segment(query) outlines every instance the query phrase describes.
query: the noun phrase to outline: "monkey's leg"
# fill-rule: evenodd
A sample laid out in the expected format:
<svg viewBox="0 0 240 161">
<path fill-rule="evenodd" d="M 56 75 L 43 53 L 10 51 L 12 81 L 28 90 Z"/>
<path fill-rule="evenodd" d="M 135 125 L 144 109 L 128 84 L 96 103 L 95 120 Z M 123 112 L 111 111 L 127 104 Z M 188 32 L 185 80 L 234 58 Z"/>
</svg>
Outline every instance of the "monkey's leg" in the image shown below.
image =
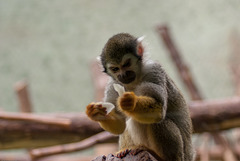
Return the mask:
<svg viewBox="0 0 240 161">
<path fill-rule="evenodd" d="M 176 124 L 172 121 L 168 119 L 167 119 L 162 122 L 157 124 L 153 124 L 152 127 L 152 131 L 153 139 L 152 141 L 154 144 L 156 151 L 161 151 L 166 161 L 184 161 L 184 146 L 188 146 L 183 142 L 183 139 L 180 131 Z"/>
<path fill-rule="evenodd" d="M 164 160 L 152 150 L 147 148 L 143 146 L 131 146 L 128 148 L 123 149 L 118 152 L 117 153 L 117 158 L 123 158 L 128 155 L 128 154 L 133 156 L 137 155 L 137 154 L 142 152 L 145 151 L 149 152 L 151 155 L 159 161 L 166 161 Z"/>
<path fill-rule="evenodd" d="M 118 158 L 122 158 L 126 156 L 128 154 L 132 154 L 133 156 L 133 153 L 132 153 L 137 147 L 133 142 L 133 141 L 130 135 L 129 134 L 128 130 L 126 129 L 123 134 L 120 135 L 119 140 L 119 146 L 120 150 L 118 151 L 116 155 Z"/>
<path fill-rule="evenodd" d="M 125 122 L 125 118 L 120 114 L 116 111 L 115 110 L 111 111 L 107 116 L 106 108 L 102 107 L 102 105 L 98 103 L 90 103 L 86 108 L 86 113 L 90 119 L 94 120 L 95 121 L 99 122 L 100 126 L 104 129 L 114 134 L 120 134 L 124 131 L 126 126 Z"/>
<path fill-rule="evenodd" d="M 163 116 L 163 111 L 162 107 L 159 102 L 158 104 L 154 98 L 146 96 L 137 96 L 132 92 L 125 92 L 123 96 L 118 99 L 118 104 L 121 110 L 126 114 L 131 117 L 135 120 L 142 123 L 156 123 L 162 120 Z"/>
</svg>

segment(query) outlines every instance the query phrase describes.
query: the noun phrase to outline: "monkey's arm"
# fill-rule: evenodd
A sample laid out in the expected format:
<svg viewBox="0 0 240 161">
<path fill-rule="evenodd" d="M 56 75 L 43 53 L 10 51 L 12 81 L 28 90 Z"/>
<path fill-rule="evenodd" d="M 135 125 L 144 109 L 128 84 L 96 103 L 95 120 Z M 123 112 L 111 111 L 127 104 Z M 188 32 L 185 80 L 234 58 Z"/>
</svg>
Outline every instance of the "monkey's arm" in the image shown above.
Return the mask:
<svg viewBox="0 0 240 161">
<path fill-rule="evenodd" d="M 158 68 L 157 67 L 158 71 L 154 73 L 149 72 L 145 79 L 143 83 L 142 83 L 136 88 L 135 93 L 131 92 L 126 92 L 123 96 L 118 99 L 118 104 L 120 108 L 123 112 L 137 121 L 143 123 L 156 123 L 160 121 L 165 118 L 167 107 L 167 102 L 168 96 L 167 87 L 166 83 L 167 83 L 165 72 Z"/>
<path fill-rule="evenodd" d="M 120 134 L 124 131 L 126 126 L 125 123 L 125 118 L 119 114 L 118 113 L 114 108 L 109 114 L 107 114 L 106 109 L 107 108 L 102 107 L 102 105 L 98 103 L 90 103 L 86 108 L 86 113 L 88 116 L 88 117 L 94 121 L 95 121 L 99 122 L 100 126 L 104 129 L 114 134 Z"/>
<path fill-rule="evenodd" d="M 125 121 L 125 117 L 116 109 L 116 106 L 108 115 L 106 109 L 101 104 L 97 103 L 90 103 L 86 108 L 86 113 L 90 119 L 99 122 L 100 126 L 104 129 L 114 134 L 120 134 L 124 132 L 126 125 Z M 106 88 L 104 102 L 109 102 L 115 105 L 117 103 L 115 103 L 118 96 L 111 84 Z"/>
<path fill-rule="evenodd" d="M 165 117 L 166 109 L 165 103 L 161 102 L 153 97 L 150 96 L 146 96 L 142 95 L 138 96 L 133 92 L 125 92 L 123 96 L 118 99 L 118 105 L 123 112 L 137 121 L 143 123 L 156 123 L 160 121 Z"/>
<path fill-rule="evenodd" d="M 164 116 L 164 113 L 161 104 L 157 103 L 153 98 L 146 96 L 137 96 L 132 92 L 125 92 L 123 96 L 120 98 L 119 99 L 119 106 L 120 108 L 123 112 L 137 121 L 143 123 L 154 123 L 158 122 L 162 120 Z"/>
</svg>

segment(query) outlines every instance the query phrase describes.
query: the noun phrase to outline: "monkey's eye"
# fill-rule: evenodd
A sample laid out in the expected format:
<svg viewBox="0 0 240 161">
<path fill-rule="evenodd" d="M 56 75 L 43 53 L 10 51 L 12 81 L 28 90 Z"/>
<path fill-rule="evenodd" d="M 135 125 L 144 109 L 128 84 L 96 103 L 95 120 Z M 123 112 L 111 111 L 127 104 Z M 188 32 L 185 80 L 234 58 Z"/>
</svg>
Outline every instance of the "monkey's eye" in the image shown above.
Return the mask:
<svg viewBox="0 0 240 161">
<path fill-rule="evenodd" d="M 131 59 L 128 59 L 123 65 L 124 68 L 132 66 L 131 65 Z"/>
<path fill-rule="evenodd" d="M 117 67 L 110 67 L 110 70 L 114 72 L 116 72 L 120 69 Z"/>
</svg>

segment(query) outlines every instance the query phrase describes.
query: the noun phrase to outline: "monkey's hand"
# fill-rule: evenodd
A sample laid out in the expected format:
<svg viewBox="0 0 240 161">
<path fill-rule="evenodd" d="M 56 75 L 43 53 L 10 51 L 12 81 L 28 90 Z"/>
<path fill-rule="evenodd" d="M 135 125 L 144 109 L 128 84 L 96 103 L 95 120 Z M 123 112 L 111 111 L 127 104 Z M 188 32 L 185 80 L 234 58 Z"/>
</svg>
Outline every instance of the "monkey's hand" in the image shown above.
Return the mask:
<svg viewBox="0 0 240 161">
<path fill-rule="evenodd" d="M 137 100 L 137 96 L 133 93 L 135 92 L 125 92 L 120 98 L 119 96 L 118 103 L 118 104 L 121 110 L 125 111 L 129 111 L 129 112 L 134 110 L 136 106 Z"/>
<path fill-rule="evenodd" d="M 114 134 L 120 134 L 124 132 L 126 125 L 124 116 L 123 116 L 115 111 L 116 110 L 113 110 L 109 113 L 107 113 L 107 108 L 103 107 L 106 106 L 106 103 L 90 103 L 86 108 L 86 113 L 89 118 L 94 121 L 96 121 L 99 123 L 102 128 Z"/>
<path fill-rule="evenodd" d="M 97 103 L 90 103 L 86 108 L 86 113 L 89 118 L 95 121 L 101 121 L 106 120 L 107 113 L 107 109 L 106 108 L 101 105 L 103 104 Z"/>
<path fill-rule="evenodd" d="M 118 106 L 121 111 L 127 115 L 131 117 L 135 120 L 142 123 L 147 123 L 147 124 L 151 123 L 155 123 L 161 121 L 163 117 L 163 112 L 161 104 L 157 103 L 155 99 L 151 97 L 147 96 L 137 96 L 133 93 L 135 92 L 125 92 L 122 96 L 118 98 Z"/>
</svg>

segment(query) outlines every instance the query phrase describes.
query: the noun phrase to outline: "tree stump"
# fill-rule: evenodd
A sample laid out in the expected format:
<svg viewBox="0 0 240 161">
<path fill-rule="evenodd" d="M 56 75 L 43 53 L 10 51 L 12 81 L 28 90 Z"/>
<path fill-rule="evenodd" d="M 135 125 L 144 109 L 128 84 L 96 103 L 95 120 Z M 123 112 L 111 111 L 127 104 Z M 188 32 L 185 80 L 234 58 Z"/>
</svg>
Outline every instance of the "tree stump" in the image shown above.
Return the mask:
<svg viewBox="0 0 240 161">
<path fill-rule="evenodd" d="M 105 155 L 99 156 L 95 159 L 91 160 L 94 161 L 164 161 L 160 159 L 157 159 L 151 154 L 147 151 L 141 151 L 135 155 L 129 154 L 128 154 L 123 158 L 118 158 L 112 154 L 108 154 L 106 157 Z"/>
</svg>

